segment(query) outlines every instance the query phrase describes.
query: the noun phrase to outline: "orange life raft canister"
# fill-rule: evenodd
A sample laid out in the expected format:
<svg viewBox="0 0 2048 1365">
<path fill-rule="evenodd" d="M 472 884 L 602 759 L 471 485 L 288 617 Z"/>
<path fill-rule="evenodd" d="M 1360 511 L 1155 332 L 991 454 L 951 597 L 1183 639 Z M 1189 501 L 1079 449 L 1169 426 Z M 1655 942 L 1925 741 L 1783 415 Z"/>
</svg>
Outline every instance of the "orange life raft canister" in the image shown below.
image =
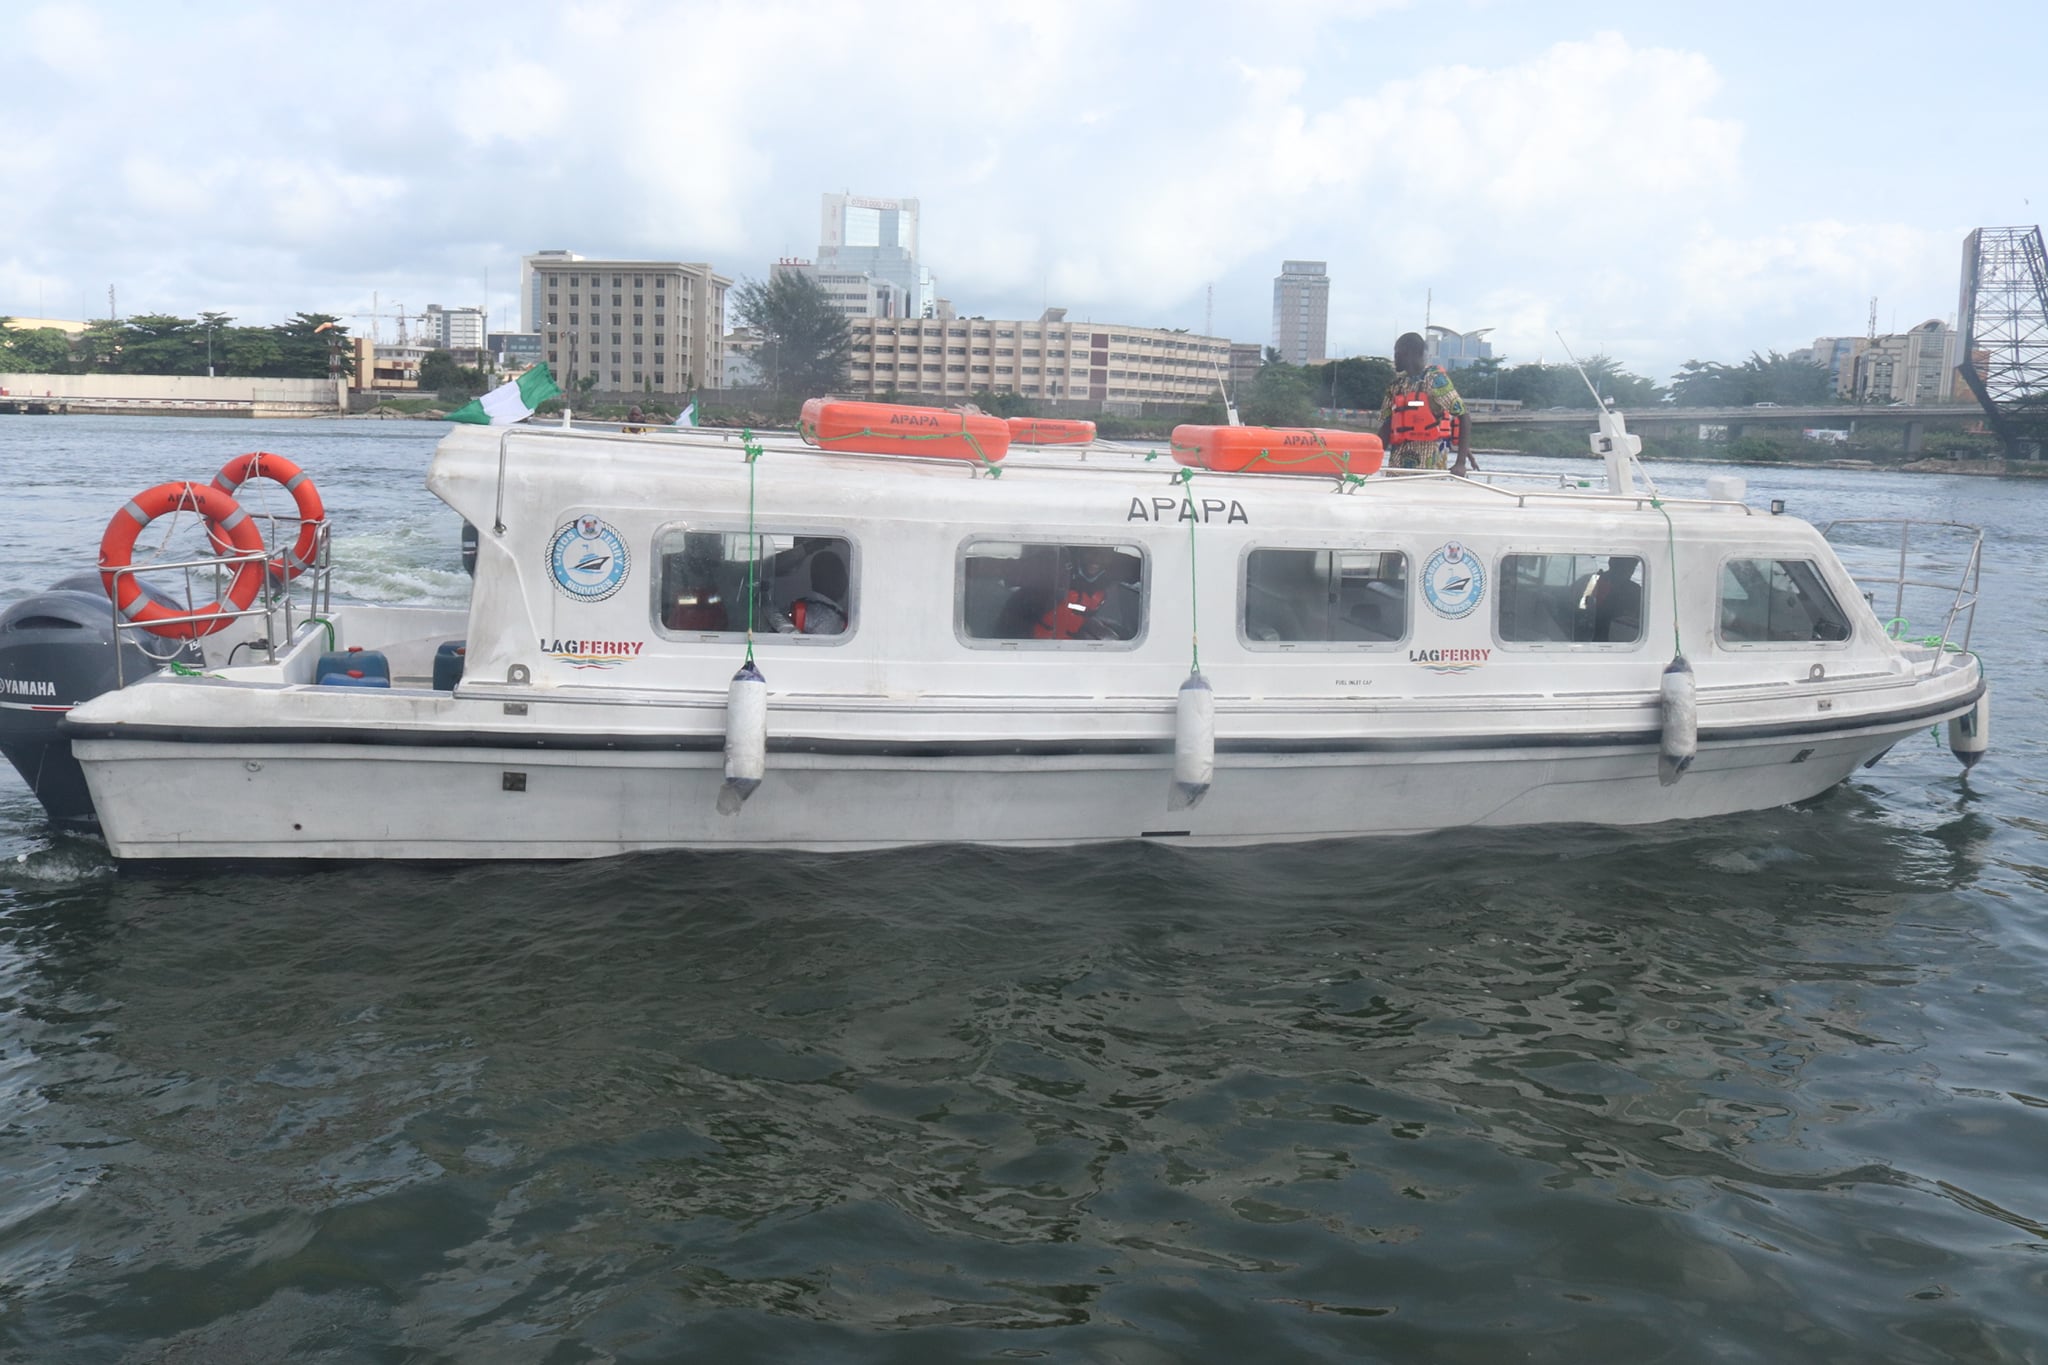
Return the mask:
<svg viewBox="0 0 2048 1365">
<path fill-rule="evenodd" d="M 1011 440 L 1010 428 L 1003 418 L 948 409 L 811 398 L 803 406 L 798 431 L 804 440 L 826 450 L 993 462 L 1003 459 Z"/>
<path fill-rule="evenodd" d="M 270 573 L 284 581 L 295 578 L 312 566 L 324 512 L 323 502 L 309 475 L 293 462 L 276 454 L 258 451 L 233 458 L 215 476 L 212 486 L 232 498 L 246 481 L 265 477 L 282 485 L 292 495 L 300 526 L 292 549 L 280 552 L 273 560 Z M 209 539 L 217 553 L 229 550 L 226 540 L 209 530 Z"/>
<path fill-rule="evenodd" d="M 181 509 L 196 512 L 207 521 L 209 538 L 222 542 L 236 555 L 261 556 L 265 548 L 254 522 L 235 500 L 217 489 L 172 481 L 144 491 L 115 513 L 101 539 L 99 561 L 103 585 L 122 617 L 161 637 L 190 639 L 207 635 L 226 627 L 233 618 L 229 613 L 245 610 L 254 602 L 265 578 L 265 560 L 249 557 L 237 567 L 225 600 L 186 612 L 150 599 L 135 575 L 115 572 L 130 567 L 133 549 L 142 530 L 159 517 Z"/>
<path fill-rule="evenodd" d="M 1376 433 L 1330 429 L 1181 425 L 1172 430 L 1171 449 L 1176 461 L 1185 466 L 1218 472 L 1246 472 L 1312 475 L 1371 475 L 1381 468 L 1385 452 Z"/>
<path fill-rule="evenodd" d="M 1091 444 L 1095 440 L 1096 424 L 1091 421 L 1065 419 L 1025 417 L 1011 417 L 1007 421 L 1012 443 L 1039 446 Z"/>
</svg>

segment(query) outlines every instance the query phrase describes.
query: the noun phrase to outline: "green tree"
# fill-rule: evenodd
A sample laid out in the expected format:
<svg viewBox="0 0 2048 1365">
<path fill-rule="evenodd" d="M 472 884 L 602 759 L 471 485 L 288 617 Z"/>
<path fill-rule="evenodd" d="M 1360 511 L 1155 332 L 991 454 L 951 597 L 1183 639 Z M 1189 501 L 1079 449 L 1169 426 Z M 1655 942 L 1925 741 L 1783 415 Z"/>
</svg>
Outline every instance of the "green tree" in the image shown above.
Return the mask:
<svg viewBox="0 0 2048 1365">
<path fill-rule="evenodd" d="M 1314 384 L 1318 407 L 1376 410 L 1383 404 L 1386 389 L 1393 379 L 1394 369 L 1392 361 L 1381 357 L 1348 357 L 1308 368 Z"/>
<path fill-rule="evenodd" d="M 353 352 L 345 329 L 333 315 L 299 313 L 290 321 L 270 328 L 282 358 L 265 377 L 323 378 L 334 372 L 351 379 L 354 371 Z"/>
<path fill-rule="evenodd" d="M 1308 426 L 1314 421 L 1316 402 L 1312 380 L 1304 368 L 1281 363 L 1270 362 L 1261 368 L 1240 405 L 1240 415 L 1247 424 L 1266 426 Z"/>
<path fill-rule="evenodd" d="M 450 351 L 437 349 L 428 352 L 422 359 L 418 376 L 418 386 L 423 391 L 432 390 L 447 398 L 459 397 L 464 400 L 482 393 L 489 387 L 488 378 L 480 368 L 459 366 Z"/>
<path fill-rule="evenodd" d="M 204 336 L 195 320 L 168 315 L 136 315 L 124 320 L 118 367 L 122 373 L 161 375 L 199 374 L 204 372 Z"/>
<path fill-rule="evenodd" d="M 125 336 L 122 324 L 114 319 L 98 319 L 88 323 L 72 345 L 73 358 L 83 372 L 111 372 L 116 371 Z"/>
<path fill-rule="evenodd" d="M 61 373 L 68 367 L 71 356 L 71 341 L 61 330 L 53 328 L 38 328 L 25 330 L 0 330 L 0 371 L 20 373 Z"/>
<path fill-rule="evenodd" d="M 436 349 L 427 352 L 422 358 L 418 372 L 418 385 L 423 390 L 439 390 L 457 383 L 462 369 L 448 350 Z"/>
<path fill-rule="evenodd" d="M 1826 367 L 1809 362 L 1792 359 L 1773 350 L 1764 355 L 1753 351 L 1741 368 L 1749 393 L 1748 402 L 1770 401 L 1785 405 L 1813 406 L 1835 400 L 1831 377 Z"/>
<path fill-rule="evenodd" d="M 284 353 L 271 329 L 251 326 L 228 328 L 222 333 L 219 344 L 223 363 L 229 373 L 241 376 L 267 376 L 279 373 L 284 360 Z"/>
<path fill-rule="evenodd" d="M 827 293 L 811 278 L 788 271 L 773 275 L 768 281 L 748 280 L 733 293 L 734 315 L 763 338 L 755 363 L 778 396 L 803 398 L 827 394 L 844 384 L 851 353 L 851 339 L 845 317 L 834 308 Z"/>
<path fill-rule="evenodd" d="M 234 322 L 232 318 L 220 312 L 201 312 L 198 326 L 203 336 L 203 348 L 209 369 L 218 375 L 226 362 L 225 334 Z"/>
</svg>

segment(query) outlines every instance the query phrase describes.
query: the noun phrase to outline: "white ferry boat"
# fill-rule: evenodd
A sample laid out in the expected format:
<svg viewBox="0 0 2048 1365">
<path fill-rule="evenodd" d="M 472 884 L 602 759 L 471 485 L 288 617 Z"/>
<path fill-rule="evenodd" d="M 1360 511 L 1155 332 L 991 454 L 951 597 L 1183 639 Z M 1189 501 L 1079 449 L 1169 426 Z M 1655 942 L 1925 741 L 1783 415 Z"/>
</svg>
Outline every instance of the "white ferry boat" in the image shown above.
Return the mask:
<svg viewBox="0 0 2048 1365">
<path fill-rule="evenodd" d="M 1415 834 L 1455 827 L 1694 820 L 1803 800 L 1941 721 L 1966 763 L 1984 751 L 1989 698 L 1968 639 L 1977 551 L 1922 642 L 1900 640 L 1813 525 L 1739 500 L 1659 497 L 1645 484 L 1619 414 L 1600 418 L 1607 479 L 1384 473 L 1372 436 L 1183 427 L 1168 453 L 1094 444 L 1005 451 L 1001 424 L 951 413 L 836 403 L 808 410 L 803 436 L 530 424 L 455 428 L 439 445 L 426 486 L 478 532 L 468 610 L 333 603 L 316 495 L 298 527 L 246 532 L 227 477 L 204 508 L 171 484 L 115 514 L 95 629 L 55 626 L 57 592 L 16 604 L 0 622 L 0 668 L 14 688 L 4 746 L 58 817 L 95 821 L 118 858 L 569 859 L 670 848 L 850 850 L 950 841 L 1036 846 L 1133 839 L 1199 845 Z M 122 527 L 185 505 L 207 516 L 231 550 L 215 566 L 235 580 L 212 608 L 148 598 L 121 552 Z M 59 644 L 91 640 L 94 668 L 66 666 Z M 274 455 L 241 477 L 287 477 Z M 93 600 L 73 588 L 65 611 L 88 618 Z M 1900 550 L 1900 593 L 1920 570 Z"/>
</svg>

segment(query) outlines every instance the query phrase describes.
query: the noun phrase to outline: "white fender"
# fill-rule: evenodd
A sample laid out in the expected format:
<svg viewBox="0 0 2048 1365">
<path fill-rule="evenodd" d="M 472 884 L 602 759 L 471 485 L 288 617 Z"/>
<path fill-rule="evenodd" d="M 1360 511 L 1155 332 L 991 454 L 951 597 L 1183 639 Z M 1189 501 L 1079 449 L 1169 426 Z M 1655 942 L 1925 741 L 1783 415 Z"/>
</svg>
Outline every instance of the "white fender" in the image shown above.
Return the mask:
<svg viewBox="0 0 2048 1365">
<path fill-rule="evenodd" d="M 1204 676 L 1192 672 L 1179 690 L 1177 699 L 1173 782 L 1169 792 L 1168 809 L 1175 811 L 1193 807 L 1202 800 L 1213 780 L 1215 747 L 1214 694 Z"/>
<path fill-rule="evenodd" d="M 767 703 L 765 679 L 750 659 L 734 676 L 729 687 L 726 717 L 724 781 L 717 797 L 717 810 L 722 814 L 735 814 L 759 785 L 765 773 L 765 732 Z"/>
<path fill-rule="evenodd" d="M 1947 728 L 1949 747 L 1967 771 L 1982 758 L 1988 747 L 1990 714 L 1990 692 L 1988 684 L 1971 710 L 1948 721 Z"/>
<path fill-rule="evenodd" d="M 1687 660 L 1679 653 L 1664 670 L 1661 682 L 1661 732 L 1659 766 L 1660 785 L 1674 785 L 1693 763 L 1697 750 L 1697 701 L 1695 676 Z"/>
</svg>

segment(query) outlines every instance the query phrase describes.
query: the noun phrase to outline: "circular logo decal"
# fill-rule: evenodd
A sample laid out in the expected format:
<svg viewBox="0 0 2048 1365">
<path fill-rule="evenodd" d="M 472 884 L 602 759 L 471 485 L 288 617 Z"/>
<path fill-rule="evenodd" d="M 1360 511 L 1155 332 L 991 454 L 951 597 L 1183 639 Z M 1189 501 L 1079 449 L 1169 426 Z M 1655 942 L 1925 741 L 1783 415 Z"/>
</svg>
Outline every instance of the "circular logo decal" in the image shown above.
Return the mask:
<svg viewBox="0 0 2048 1365">
<path fill-rule="evenodd" d="M 558 589 L 570 598 L 584 602 L 599 602 L 615 594 L 627 579 L 630 565 L 629 553 L 622 539 L 606 522 L 595 516 L 581 516 L 558 528 L 548 547 L 549 570 Z"/>
<path fill-rule="evenodd" d="M 1468 552 L 1457 542 L 1450 542 L 1435 552 L 1426 563 L 1422 575 L 1422 588 L 1428 605 L 1439 615 L 1448 619 L 1460 619 L 1472 613 L 1482 601 L 1485 590 L 1485 572 L 1477 556 Z"/>
</svg>

